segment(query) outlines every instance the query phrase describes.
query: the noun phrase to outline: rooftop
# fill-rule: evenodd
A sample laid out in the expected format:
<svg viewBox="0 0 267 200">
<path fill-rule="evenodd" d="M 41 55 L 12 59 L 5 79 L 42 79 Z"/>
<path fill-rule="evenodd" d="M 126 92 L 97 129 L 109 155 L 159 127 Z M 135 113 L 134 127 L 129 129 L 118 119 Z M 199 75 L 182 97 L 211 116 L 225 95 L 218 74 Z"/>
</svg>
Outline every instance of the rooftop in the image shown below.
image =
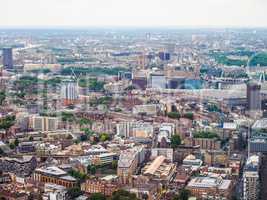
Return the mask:
<svg viewBox="0 0 267 200">
<path fill-rule="evenodd" d="M 203 177 L 195 177 L 197 178 L 193 178 L 188 184 L 188 187 L 192 187 L 207 188 L 212 188 L 217 187 L 218 189 L 225 190 L 229 189 L 229 188 L 231 184 L 231 180 L 225 180 L 219 177 L 220 178 Z"/>
<path fill-rule="evenodd" d="M 252 129 L 267 129 L 267 118 L 263 118 L 263 119 L 258 120 L 253 124 Z"/>
<path fill-rule="evenodd" d="M 166 158 L 163 156 L 158 156 L 149 166 L 144 173 L 145 174 L 154 174 L 157 170 L 162 164 Z"/>
<path fill-rule="evenodd" d="M 66 172 L 55 166 L 50 166 L 52 167 L 45 167 L 36 169 L 36 171 L 42 172 L 44 173 L 53 175 L 58 176 L 67 175 L 67 172 Z"/>
</svg>

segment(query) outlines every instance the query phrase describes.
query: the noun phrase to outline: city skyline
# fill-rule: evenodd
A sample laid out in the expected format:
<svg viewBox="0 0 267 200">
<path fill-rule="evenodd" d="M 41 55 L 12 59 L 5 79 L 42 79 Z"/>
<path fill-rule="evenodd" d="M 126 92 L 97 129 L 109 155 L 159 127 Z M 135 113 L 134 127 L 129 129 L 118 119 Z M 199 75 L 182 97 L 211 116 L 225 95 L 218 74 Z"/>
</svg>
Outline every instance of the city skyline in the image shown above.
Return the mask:
<svg viewBox="0 0 267 200">
<path fill-rule="evenodd" d="M 140 0 L 132 1 L 126 0 L 113 0 L 109 1 L 101 0 L 97 1 L 75 0 L 59 0 L 55 1 L 49 0 L 45 1 L 39 0 L 26 0 L 24 1 L 12 0 L 0 2 L 3 8 L 0 14 L 0 26 L 3 27 L 64 27 L 84 27 L 89 26 L 104 27 L 102 26 L 129 27 L 133 26 L 142 27 L 158 27 L 162 26 L 181 27 L 267 27 L 267 18 L 264 13 L 267 7 L 267 2 L 260 0 L 235 0 L 234 2 L 229 0 L 205 0 L 201 1 L 191 0 L 186 1 L 182 0 L 175 1 L 173 0 L 146 0 L 145 2 Z"/>
</svg>

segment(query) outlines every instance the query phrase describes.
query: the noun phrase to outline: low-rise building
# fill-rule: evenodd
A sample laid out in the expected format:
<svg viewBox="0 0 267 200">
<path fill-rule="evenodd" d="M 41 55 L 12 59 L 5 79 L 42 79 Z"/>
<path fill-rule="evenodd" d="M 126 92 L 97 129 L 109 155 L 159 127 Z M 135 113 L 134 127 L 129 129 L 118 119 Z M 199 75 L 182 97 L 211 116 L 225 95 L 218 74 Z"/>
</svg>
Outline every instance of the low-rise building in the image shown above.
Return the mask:
<svg viewBox="0 0 267 200">
<path fill-rule="evenodd" d="M 197 197 L 197 199 L 217 199 L 227 200 L 231 198 L 233 188 L 232 181 L 230 180 L 225 180 L 220 177 L 196 177 L 192 179 L 191 179 L 186 188 L 191 191 L 192 195 Z"/>
<path fill-rule="evenodd" d="M 186 145 L 197 146 L 199 145 L 200 147 L 200 149 L 209 150 L 219 150 L 221 147 L 221 142 L 216 138 L 211 138 L 213 139 L 207 138 L 187 138 L 189 139 L 185 139 L 185 143 Z"/>
<path fill-rule="evenodd" d="M 46 183 L 50 183 L 65 186 L 63 187 L 69 188 L 73 187 L 77 184 L 77 180 L 73 177 L 68 175 L 65 171 L 55 166 L 50 166 L 52 167 L 44 167 L 36 169 L 33 176 L 34 180 L 38 182 Z"/>
<path fill-rule="evenodd" d="M 151 151 L 151 159 L 154 159 L 159 156 L 165 156 L 167 160 L 170 160 L 168 161 L 173 162 L 173 149 L 171 148 L 153 148 Z"/>
<path fill-rule="evenodd" d="M 154 104 L 149 104 L 147 105 L 137 105 L 133 107 L 133 113 L 134 115 L 141 114 L 152 115 L 156 115 L 158 110 L 158 105 Z"/>
<path fill-rule="evenodd" d="M 112 163 L 113 161 L 114 159 L 115 161 L 116 154 L 114 153 L 103 153 L 103 154 L 92 156 L 92 164 L 97 165 L 107 165 Z"/>
<path fill-rule="evenodd" d="M 142 173 L 144 176 L 148 176 L 151 180 L 160 181 L 164 181 L 169 182 L 173 177 L 176 170 L 176 165 L 172 163 L 168 162 L 166 162 L 166 157 L 162 156 L 158 156 L 158 157 L 154 159 L 151 163 L 149 163 L 142 169 Z"/>
<path fill-rule="evenodd" d="M 67 198 L 67 191 L 66 187 L 60 185 L 54 184 L 46 183 L 44 187 L 44 194 L 42 195 L 42 199 L 45 200 L 66 200 Z"/>
<path fill-rule="evenodd" d="M 191 154 L 187 156 L 183 161 L 183 167 L 188 168 L 190 168 L 190 170 L 195 171 L 197 170 L 202 166 L 203 162 L 202 160 L 196 158 L 194 155 Z"/>
<path fill-rule="evenodd" d="M 0 158 L 0 171 L 13 173 L 17 176 L 22 177 L 26 177 L 30 175 L 36 167 L 37 165 L 37 161 L 35 157 L 31 156 L 24 156 L 20 158 L 14 158 L 6 157 Z"/>
<path fill-rule="evenodd" d="M 86 180 L 86 182 L 82 183 L 81 186 L 81 190 L 86 193 L 90 194 L 97 193 L 101 193 L 105 195 L 106 196 L 111 196 L 113 192 L 117 191 L 119 188 L 117 183 L 112 181 L 99 180 L 95 179 L 89 179 L 91 180 Z"/>
</svg>

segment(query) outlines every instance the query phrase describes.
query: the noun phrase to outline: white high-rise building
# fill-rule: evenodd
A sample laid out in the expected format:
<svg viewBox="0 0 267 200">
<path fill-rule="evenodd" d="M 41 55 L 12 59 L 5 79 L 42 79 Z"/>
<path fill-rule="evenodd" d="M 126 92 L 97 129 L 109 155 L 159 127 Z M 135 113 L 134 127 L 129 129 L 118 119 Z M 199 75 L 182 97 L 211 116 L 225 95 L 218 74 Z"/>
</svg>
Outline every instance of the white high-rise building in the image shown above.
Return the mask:
<svg viewBox="0 0 267 200">
<path fill-rule="evenodd" d="M 76 103 L 76 102 L 78 99 L 78 88 L 77 83 L 73 82 L 66 82 L 64 83 L 63 84 L 61 90 L 61 98 L 62 98 L 65 105 L 72 104 Z"/>
</svg>

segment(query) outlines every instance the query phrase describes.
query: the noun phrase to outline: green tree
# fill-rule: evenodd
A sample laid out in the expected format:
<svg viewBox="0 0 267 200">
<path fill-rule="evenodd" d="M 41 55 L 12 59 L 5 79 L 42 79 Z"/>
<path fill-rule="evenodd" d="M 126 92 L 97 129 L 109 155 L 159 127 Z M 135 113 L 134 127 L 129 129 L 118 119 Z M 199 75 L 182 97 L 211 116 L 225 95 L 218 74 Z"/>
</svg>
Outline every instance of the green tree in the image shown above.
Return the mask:
<svg viewBox="0 0 267 200">
<path fill-rule="evenodd" d="M 81 118 L 80 120 L 79 118 L 79 125 L 82 126 L 88 125 L 91 126 L 92 125 L 92 121 L 89 119 L 85 118 Z"/>
<path fill-rule="evenodd" d="M 4 150 L 3 152 L 2 148 L 0 148 L 0 155 L 4 155 Z"/>
<path fill-rule="evenodd" d="M 138 200 L 138 199 L 135 194 L 129 192 L 124 190 L 119 190 L 117 191 L 116 191 L 113 193 L 111 198 L 109 199 L 112 200 Z"/>
<path fill-rule="evenodd" d="M 173 200 L 180 200 L 179 197 L 180 196 L 176 194 L 172 199 Z"/>
<path fill-rule="evenodd" d="M 33 141 L 34 137 L 33 139 L 33 136 L 30 136 L 29 139 L 29 141 Z"/>
<path fill-rule="evenodd" d="M 67 192 L 68 195 L 70 199 L 74 199 L 83 194 L 81 191 L 80 187 L 72 187 L 74 188 L 69 188 Z"/>
<path fill-rule="evenodd" d="M 106 141 L 110 139 L 110 136 L 106 133 L 101 133 L 100 136 L 100 141 L 102 142 Z"/>
<path fill-rule="evenodd" d="M 181 139 L 179 135 L 176 134 L 172 136 L 171 139 L 171 147 L 173 148 L 177 148 L 181 143 Z"/>
<path fill-rule="evenodd" d="M 0 105 L 2 105 L 6 97 L 6 95 L 5 91 L 0 91 Z"/>
<path fill-rule="evenodd" d="M 9 145 L 10 149 L 15 149 L 15 147 L 16 147 L 14 143 L 10 143 Z"/>
<path fill-rule="evenodd" d="M 14 142 L 14 145 L 17 147 L 19 145 L 19 141 L 17 137 Z"/>
<path fill-rule="evenodd" d="M 106 83 L 96 80 L 98 79 L 90 79 L 89 82 L 89 89 L 95 91 L 102 91 L 104 88 L 104 84 Z"/>
<path fill-rule="evenodd" d="M 219 138 L 219 137 L 215 132 L 205 131 L 201 131 L 199 132 L 198 132 L 193 135 L 195 139 L 196 138 L 209 138 L 207 139 Z"/>
<path fill-rule="evenodd" d="M 208 104 L 207 106 L 207 110 L 210 112 L 221 112 L 221 110 L 218 105 L 214 104 Z"/>
<path fill-rule="evenodd" d="M 193 120 L 194 118 L 194 114 L 191 112 L 187 112 L 189 113 L 186 113 L 182 116 L 185 118 L 189 118 L 187 119 Z"/>
<path fill-rule="evenodd" d="M 167 115 L 169 118 L 176 119 L 180 119 L 181 116 L 179 112 L 171 112 L 167 113 Z"/>
<path fill-rule="evenodd" d="M 15 124 L 15 116 L 7 116 L 3 118 L 0 120 L 0 129 L 4 129 L 7 130 L 12 126 Z"/>
<path fill-rule="evenodd" d="M 106 197 L 101 193 L 95 193 L 91 195 L 88 199 L 89 200 L 106 200 Z"/>
<path fill-rule="evenodd" d="M 188 199 L 190 196 L 191 192 L 190 191 L 186 189 L 182 189 L 179 194 L 179 200 L 188 200 Z"/>
<path fill-rule="evenodd" d="M 111 165 L 112 169 L 117 169 L 118 165 L 118 161 L 117 160 L 113 160 Z"/>
<path fill-rule="evenodd" d="M 92 174 L 90 175 L 95 175 L 96 173 L 96 166 L 92 165 L 88 165 L 87 168 L 87 173 Z"/>
<path fill-rule="evenodd" d="M 80 130 L 85 132 L 84 133 L 88 136 L 91 136 L 95 133 L 89 128 L 83 128 Z"/>
<path fill-rule="evenodd" d="M 73 113 L 69 112 L 61 112 L 62 121 L 67 122 L 73 122 L 75 119 L 75 117 Z"/>
<path fill-rule="evenodd" d="M 68 140 L 72 140 L 73 139 L 72 135 L 69 134 L 67 137 Z"/>
<path fill-rule="evenodd" d="M 82 134 L 80 137 L 80 140 L 83 141 L 87 141 L 88 140 L 88 136 L 86 134 Z"/>
<path fill-rule="evenodd" d="M 73 170 L 71 170 L 68 172 L 69 174 L 70 175 L 77 179 L 78 179 L 79 182 L 81 182 L 85 180 L 86 178 L 86 174 L 83 173 L 72 169 Z"/>
</svg>

